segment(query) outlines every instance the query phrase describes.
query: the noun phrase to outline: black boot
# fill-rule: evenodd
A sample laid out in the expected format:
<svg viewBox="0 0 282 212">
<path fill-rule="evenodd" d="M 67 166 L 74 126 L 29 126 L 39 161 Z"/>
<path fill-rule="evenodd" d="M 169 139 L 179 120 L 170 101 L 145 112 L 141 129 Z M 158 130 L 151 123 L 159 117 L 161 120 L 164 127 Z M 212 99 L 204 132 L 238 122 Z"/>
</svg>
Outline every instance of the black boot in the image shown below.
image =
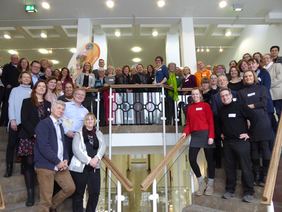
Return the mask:
<svg viewBox="0 0 282 212">
<path fill-rule="evenodd" d="M 29 188 L 28 190 L 27 188 L 27 197 L 26 206 L 29 207 L 30 207 L 34 205 L 34 189 L 33 188 Z"/>
<path fill-rule="evenodd" d="M 260 161 L 261 160 L 257 159 L 252 161 L 253 163 L 253 169 L 254 181 L 254 185 L 255 185 L 259 186 L 260 176 Z"/>
<path fill-rule="evenodd" d="M 259 182 L 259 186 L 264 187 L 266 178 L 267 176 L 269 166 L 269 162 L 271 161 L 267 160 L 263 160 L 263 166 L 260 173 Z"/>
<path fill-rule="evenodd" d="M 4 177 L 6 177 L 7 178 L 12 176 L 13 167 L 13 163 L 9 163 L 8 165 L 7 163 L 6 172 L 4 175 Z"/>
</svg>

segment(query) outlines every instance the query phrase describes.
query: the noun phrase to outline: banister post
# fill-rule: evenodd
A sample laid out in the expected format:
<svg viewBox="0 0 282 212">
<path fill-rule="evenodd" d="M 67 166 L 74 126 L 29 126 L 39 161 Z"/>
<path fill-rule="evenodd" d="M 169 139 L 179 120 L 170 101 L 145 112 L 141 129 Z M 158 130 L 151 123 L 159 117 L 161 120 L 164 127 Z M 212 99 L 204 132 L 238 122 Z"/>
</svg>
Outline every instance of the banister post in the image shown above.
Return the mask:
<svg viewBox="0 0 282 212">
<path fill-rule="evenodd" d="M 157 183 L 156 179 L 154 179 L 152 187 L 152 193 L 149 197 L 149 199 L 153 201 L 153 212 L 157 212 L 157 202 L 159 198 L 159 196 L 157 192 Z"/>
<path fill-rule="evenodd" d="M 112 108 L 113 100 L 112 87 L 110 87 L 109 96 L 109 148 L 108 146 L 109 152 L 109 159 L 113 158 L 112 157 L 112 119 L 113 121 L 112 114 Z M 109 177 L 108 184 L 108 211 L 110 212 L 111 210 L 111 179 L 110 181 L 111 176 L 111 172 L 109 169 L 108 176 Z"/>
<path fill-rule="evenodd" d="M 116 198 L 117 204 L 117 212 L 121 212 L 122 210 L 122 204 L 121 204 L 125 199 L 124 195 L 122 195 L 122 189 L 120 181 L 117 181 L 117 194 Z"/>
<path fill-rule="evenodd" d="M 97 130 L 99 130 L 100 122 L 100 91 L 98 91 L 97 94 L 97 98 L 95 100 L 97 103 L 97 113 L 96 118 L 97 126 Z M 91 108 L 93 113 L 94 113 L 93 110 L 93 106 L 91 101 L 91 104 L 92 108 Z"/>
</svg>

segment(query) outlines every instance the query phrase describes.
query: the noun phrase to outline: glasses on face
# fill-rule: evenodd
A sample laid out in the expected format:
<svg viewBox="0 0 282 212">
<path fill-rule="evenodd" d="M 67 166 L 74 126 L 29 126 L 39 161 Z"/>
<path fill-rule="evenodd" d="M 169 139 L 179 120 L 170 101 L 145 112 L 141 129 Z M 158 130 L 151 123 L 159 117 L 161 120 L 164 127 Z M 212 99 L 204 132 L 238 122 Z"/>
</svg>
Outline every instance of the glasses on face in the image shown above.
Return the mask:
<svg viewBox="0 0 282 212">
<path fill-rule="evenodd" d="M 42 67 L 40 66 L 33 65 L 32 67 L 35 68 L 40 69 Z"/>
</svg>

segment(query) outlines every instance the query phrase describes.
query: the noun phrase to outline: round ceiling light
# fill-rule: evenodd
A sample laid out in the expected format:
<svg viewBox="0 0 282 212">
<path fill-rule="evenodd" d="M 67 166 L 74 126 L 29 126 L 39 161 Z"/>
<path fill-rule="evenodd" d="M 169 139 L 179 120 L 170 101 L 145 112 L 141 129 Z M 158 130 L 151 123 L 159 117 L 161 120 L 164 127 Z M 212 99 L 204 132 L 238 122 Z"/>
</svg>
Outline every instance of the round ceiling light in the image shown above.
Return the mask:
<svg viewBox="0 0 282 212">
<path fill-rule="evenodd" d="M 115 4 L 113 0 L 107 0 L 106 2 L 106 6 L 109 8 L 113 8 Z"/>
<path fill-rule="evenodd" d="M 158 0 L 157 2 L 157 6 L 160 8 L 164 7 L 166 3 L 164 0 Z"/>
<path fill-rule="evenodd" d="M 132 61 L 136 63 L 138 63 L 142 61 L 141 58 L 133 58 Z"/>
<path fill-rule="evenodd" d="M 135 46 L 131 48 L 131 51 L 137 53 L 142 51 L 142 48 L 138 46 Z"/>
<path fill-rule="evenodd" d="M 50 4 L 47 2 L 42 2 L 41 5 L 44 9 L 49 10 L 50 8 Z"/>
</svg>

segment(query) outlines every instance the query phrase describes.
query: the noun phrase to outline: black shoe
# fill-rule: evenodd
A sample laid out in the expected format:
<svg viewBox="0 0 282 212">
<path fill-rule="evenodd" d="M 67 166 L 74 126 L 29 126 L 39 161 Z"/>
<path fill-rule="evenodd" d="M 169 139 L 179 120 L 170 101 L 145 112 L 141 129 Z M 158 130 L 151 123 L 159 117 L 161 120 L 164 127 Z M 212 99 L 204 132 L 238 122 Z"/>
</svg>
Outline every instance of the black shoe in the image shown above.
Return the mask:
<svg viewBox="0 0 282 212">
<path fill-rule="evenodd" d="M 57 210 L 55 209 L 50 208 L 49 211 L 50 212 L 57 212 Z"/>
<path fill-rule="evenodd" d="M 12 164 L 8 164 L 10 165 L 7 165 L 6 172 L 4 175 L 4 177 L 6 177 L 7 178 L 12 176 L 13 165 Z"/>
<path fill-rule="evenodd" d="M 26 206 L 29 207 L 33 206 L 34 204 L 34 189 L 29 189 L 27 190 L 27 194 L 28 198 L 27 196 Z"/>
</svg>

